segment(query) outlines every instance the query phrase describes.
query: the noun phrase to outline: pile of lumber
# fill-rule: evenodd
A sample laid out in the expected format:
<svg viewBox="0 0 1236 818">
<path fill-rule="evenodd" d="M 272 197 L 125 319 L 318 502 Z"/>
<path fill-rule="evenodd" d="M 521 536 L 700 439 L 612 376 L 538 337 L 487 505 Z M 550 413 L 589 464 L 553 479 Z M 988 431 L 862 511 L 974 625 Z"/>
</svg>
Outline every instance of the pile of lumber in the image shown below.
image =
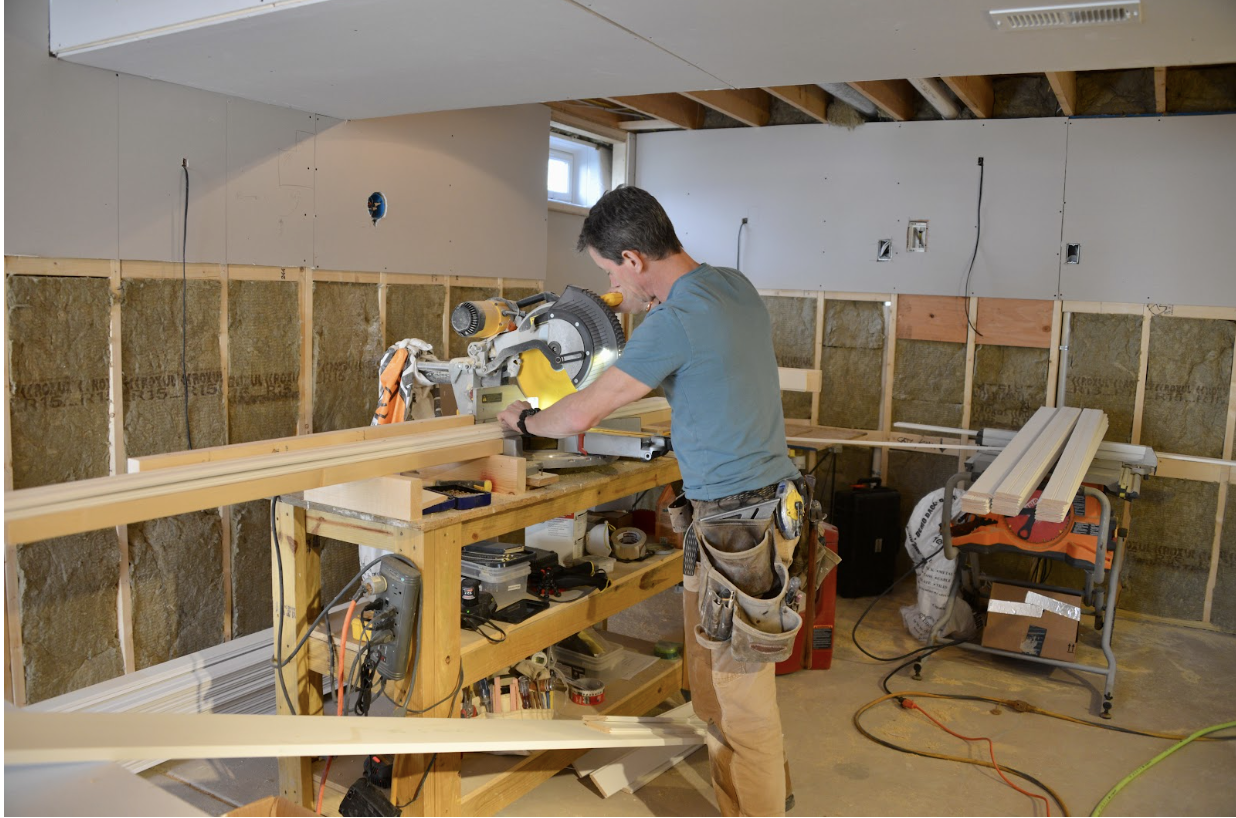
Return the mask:
<svg viewBox="0 0 1236 818">
<path fill-rule="evenodd" d="M 1005 447 L 962 498 L 961 507 L 966 513 L 1017 516 L 1026 508 L 1031 495 L 1051 470 L 1056 469 L 1038 501 L 1036 518 L 1058 523 L 1064 520 L 1108 426 L 1106 414 L 1099 410 L 1087 409 L 1041 407 Z"/>
<path fill-rule="evenodd" d="M 608 798 L 620 791 L 634 792 L 693 753 L 703 745 L 702 737 L 705 726 L 694 714 L 693 706 L 689 703 L 652 718 L 622 717 L 603 717 L 599 719 L 585 719 L 591 727 L 613 734 L 648 726 L 658 726 L 668 731 L 689 729 L 698 731 L 702 739 L 697 743 L 674 746 L 611 749 L 603 748 L 594 749 L 577 759 L 572 765 L 578 777 L 588 777 L 604 798 Z"/>
<path fill-rule="evenodd" d="M 271 665 L 273 629 L 267 629 L 202 651 L 31 705 L 26 711 L 49 713 L 180 713 L 273 714 L 275 710 L 275 679 Z M 123 763 L 129 769 L 137 773 L 161 762 L 158 758 Z"/>
</svg>

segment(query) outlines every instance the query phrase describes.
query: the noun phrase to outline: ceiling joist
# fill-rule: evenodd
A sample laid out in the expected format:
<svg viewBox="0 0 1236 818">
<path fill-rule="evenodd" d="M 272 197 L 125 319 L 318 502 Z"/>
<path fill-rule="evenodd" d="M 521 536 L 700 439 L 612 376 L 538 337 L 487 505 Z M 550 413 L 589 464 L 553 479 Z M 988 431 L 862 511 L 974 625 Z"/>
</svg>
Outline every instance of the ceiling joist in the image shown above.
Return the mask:
<svg viewBox="0 0 1236 818">
<path fill-rule="evenodd" d="M 1065 116 L 1074 116 L 1076 112 L 1077 85 L 1075 72 L 1047 72 L 1046 76 L 1051 87 L 1057 98 L 1059 106 Z"/>
<path fill-rule="evenodd" d="M 770 120 L 771 102 L 769 95 L 759 88 L 750 89 L 723 90 L 684 92 L 682 95 L 752 127 L 759 127 L 767 124 Z"/>
<path fill-rule="evenodd" d="M 848 84 L 877 106 L 895 121 L 905 121 L 914 119 L 915 103 L 915 91 L 907 80 L 883 80 L 878 81 L 852 82 Z"/>
<path fill-rule="evenodd" d="M 993 85 L 990 77 L 982 76 L 950 76 L 942 78 L 944 82 L 977 118 L 991 118 L 993 109 L 994 99 Z"/>
<path fill-rule="evenodd" d="M 677 94 L 651 94 L 608 98 L 610 101 L 652 117 L 663 120 L 684 129 L 693 130 L 704 126 L 705 108 L 698 103 Z"/>
<path fill-rule="evenodd" d="M 817 85 L 797 85 L 795 86 L 781 86 L 767 87 L 763 89 L 772 96 L 821 122 L 827 122 L 826 114 L 827 110 L 827 94 Z"/>
<path fill-rule="evenodd" d="M 543 103 L 551 110 L 551 121 L 597 133 L 608 138 L 622 142 L 626 141 L 626 132 L 621 129 L 621 125 L 627 120 L 612 112 L 579 101 L 559 101 Z"/>
</svg>

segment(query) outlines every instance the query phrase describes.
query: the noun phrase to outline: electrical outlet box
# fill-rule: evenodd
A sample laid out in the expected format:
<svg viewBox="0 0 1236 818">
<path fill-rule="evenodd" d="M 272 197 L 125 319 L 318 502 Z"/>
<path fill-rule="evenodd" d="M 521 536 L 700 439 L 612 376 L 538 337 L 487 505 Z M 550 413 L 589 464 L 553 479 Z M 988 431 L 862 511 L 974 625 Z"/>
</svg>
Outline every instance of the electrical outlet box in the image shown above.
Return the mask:
<svg viewBox="0 0 1236 818">
<path fill-rule="evenodd" d="M 890 262 L 892 251 L 892 239 L 881 239 L 877 241 L 877 251 L 876 262 Z"/>
<path fill-rule="evenodd" d="M 381 605 L 381 611 L 393 609 L 397 611 L 394 620 L 393 639 L 376 646 L 378 673 L 387 680 L 395 681 L 403 679 L 407 671 L 411 639 L 415 628 L 422 582 L 420 570 L 391 556 L 385 556 L 380 565 L 380 574 L 387 582 L 387 588 L 375 598 Z"/>
<path fill-rule="evenodd" d="M 906 248 L 908 252 L 926 252 L 927 248 L 927 236 L 928 224 L 927 220 L 909 220 L 907 230 L 907 239 Z"/>
</svg>

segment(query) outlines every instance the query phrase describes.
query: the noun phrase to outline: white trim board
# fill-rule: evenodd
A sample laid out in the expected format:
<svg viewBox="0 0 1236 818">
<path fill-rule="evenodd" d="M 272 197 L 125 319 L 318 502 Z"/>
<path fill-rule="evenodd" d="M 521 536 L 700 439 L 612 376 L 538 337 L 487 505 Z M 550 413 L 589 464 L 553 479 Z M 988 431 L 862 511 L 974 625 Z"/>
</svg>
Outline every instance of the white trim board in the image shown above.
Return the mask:
<svg viewBox="0 0 1236 818">
<path fill-rule="evenodd" d="M 440 753 L 525 750 L 586 749 L 601 747 L 643 747 L 702 743 L 704 732 L 664 729 L 658 725 L 612 733 L 598 731 L 577 720 L 527 721 L 506 720 L 374 717 L 362 718 L 310 718 L 264 715 L 43 713 L 20 710 L 7 712 L 4 721 L 5 765 L 86 761 L 119 761 L 145 759 L 238 758 L 373 754 Z"/>
</svg>

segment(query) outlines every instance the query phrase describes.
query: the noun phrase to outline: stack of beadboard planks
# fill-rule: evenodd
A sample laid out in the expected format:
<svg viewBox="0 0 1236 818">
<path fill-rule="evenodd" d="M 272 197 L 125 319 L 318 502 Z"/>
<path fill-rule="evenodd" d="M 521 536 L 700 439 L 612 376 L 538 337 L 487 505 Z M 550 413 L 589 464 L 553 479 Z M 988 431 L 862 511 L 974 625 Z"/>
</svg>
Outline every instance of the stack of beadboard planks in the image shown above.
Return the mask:
<svg viewBox="0 0 1236 818">
<path fill-rule="evenodd" d="M 1041 406 L 961 499 L 961 509 L 969 513 L 1017 516 L 1025 508 L 1031 495 L 1054 465 L 1056 470 L 1040 498 L 1035 517 L 1055 522 L 1062 522 L 1107 428 L 1106 414 L 1098 410 L 1082 410 L 1071 407 L 1056 409 Z"/>
<path fill-rule="evenodd" d="M 1106 414 L 1100 410 L 1088 409 L 1082 411 L 1073 432 L 1056 465 L 1052 476 L 1040 496 L 1036 511 L 1036 519 L 1059 523 L 1065 520 L 1081 483 L 1103 439 L 1109 424 Z"/>
<path fill-rule="evenodd" d="M 271 666 L 273 629 L 267 629 L 196 653 L 147 668 L 29 706 L 27 711 L 50 713 L 92 712 L 99 713 L 186 713 L 273 714 L 275 710 L 275 681 Z M 136 772 L 155 766 L 163 759 L 122 762 L 124 767 Z"/>
</svg>

